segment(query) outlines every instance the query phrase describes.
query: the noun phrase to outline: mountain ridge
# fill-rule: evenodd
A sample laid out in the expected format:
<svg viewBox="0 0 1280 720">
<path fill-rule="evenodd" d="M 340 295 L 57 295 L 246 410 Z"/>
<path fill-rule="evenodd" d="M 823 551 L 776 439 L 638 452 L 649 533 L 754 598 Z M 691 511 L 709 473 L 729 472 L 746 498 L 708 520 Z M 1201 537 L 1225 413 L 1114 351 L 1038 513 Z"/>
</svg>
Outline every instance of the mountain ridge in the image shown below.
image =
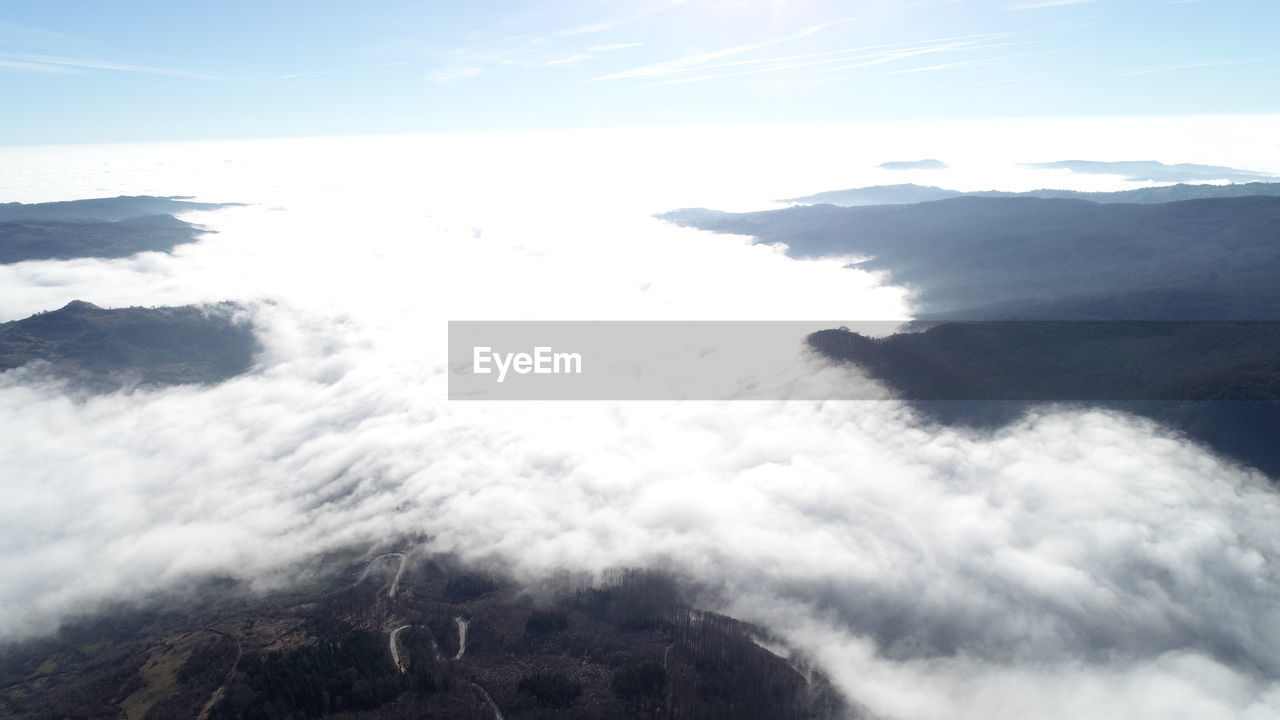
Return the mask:
<svg viewBox="0 0 1280 720">
<path fill-rule="evenodd" d="M 103 308 L 85 301 L 73 300 L 61 308 L 0 324 L 0 373 L 43 362 L 50 374 L 95 392 L 107 392 L 132 385 L 151 386 L 217 383 L 248 371 L 259 348 L 251 326 L 236 317 L 241 307 L 229 302 L 206 306 Z"/>
<path fill-rule="evenodd" d="M 1258 182 L 1223 184 L 1176 184 L 1115 191 L 1079 191 L 1045 188 L 1021 192 L 989 190 L 983 191 L 961 191 L 909 183 L 873 186 L 821 192 L 810 195 L 785 199 L 778 201 L 805 205 L 826 204 L 850 207 L 874 205 L 909 204 L 961 197 L 1022 197 L 1079 199 L 1102 203 L 1124 203 L 1151 204 L 1184 200 L 1250 196 L 1280 196 L 1280 182 Z"/>
<path fill-rule="evenodd" d="M 81 258 L 122 258 L 149 251 L 168 252 L 178 245 L 194 242 L 210 230 L 176 218 L 173 213 L 214 210 L 240 205 L 236 203 L 199 203 L 189 201 L 180 196 L 121 196 L 113 198 L 100 198 L 32 204 L 14 203 L 0 204 L 0 265 L 37 260 L 67 260 Z"/>
</svg>

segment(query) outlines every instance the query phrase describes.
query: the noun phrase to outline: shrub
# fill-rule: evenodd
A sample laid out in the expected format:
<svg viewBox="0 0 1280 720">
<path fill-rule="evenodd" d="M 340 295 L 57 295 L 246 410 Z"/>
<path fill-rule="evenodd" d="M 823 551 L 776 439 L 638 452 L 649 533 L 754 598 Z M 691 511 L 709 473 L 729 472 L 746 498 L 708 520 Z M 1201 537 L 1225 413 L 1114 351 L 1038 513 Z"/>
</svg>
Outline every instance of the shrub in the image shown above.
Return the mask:
<svg viewBox="0 0 1280 720">
<path fill-rule="evenodd" d="M 572 705 L 583 692 L 580 684 L 572 681 L 562 673 L 554 672 L 540 672 L 524 678 L 518 683 L 518 691 L 532 696 L 542 708 L 566 708 Z"/>
<path fill-rule="evenodd" d="M 628 666 L 616 673 L 611 680 L 611 687 L 616 696 L 625 700 L 637 701 L 647 698 L 657 698 L 661 696 L 667 680 L 666 672 L 658 662 L 649 661 L 641 664 Z"/>
<path fill-rule="evenodd" d="M 568 619 L 561 613 L 552 611 L 534 610 L 530 615 L 525 624 L 525 633 L 531 635 L 543 635 L 566 630 L 568 626 Z"/>
</svg>

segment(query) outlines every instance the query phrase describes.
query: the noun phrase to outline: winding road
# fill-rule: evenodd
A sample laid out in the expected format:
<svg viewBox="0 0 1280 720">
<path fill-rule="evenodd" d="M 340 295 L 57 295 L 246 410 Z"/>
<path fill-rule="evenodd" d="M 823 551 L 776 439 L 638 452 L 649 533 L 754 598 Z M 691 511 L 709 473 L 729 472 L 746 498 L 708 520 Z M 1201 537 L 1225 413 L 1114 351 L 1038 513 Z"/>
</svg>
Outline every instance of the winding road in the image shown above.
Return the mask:
<svg viewBox="0 0 1280 720">
<path fill-rule="evenodd" d="M 353 585 L 357 585 L 365 580 L 372 570 L 375 564 L 381 561 L 393 558 L 399 558 L 399 564 L 397 568 L 396 573 L 389 587 L 387 595 L 388 599 L 394 597 L 406 565 L 406 553 L 399 551 L 395 551 L 382 554 L 370 560 L 366 565 L 364 569 Z"/>
<path fill-rule="evenodd" d="M 407 672 L 407 666 L 401 657 L 397 642 L 397 637 L 402 631 L 412 628 L 421 628 L 427 630 L 430 637 L 437 662 L 457 662 L 465 656 L 467 632 L 470 621 L 466 618 L 460 615 L 453 618 L 458 627 L 459 639 L 459 646 L 457 654 L 447 661 L 442 655 L 434 633 L 429 626 L 412 624 L 402 624 L 389 631 L 389 648 L 393 662 L 401 674 Z M 468 683 L 479 693 L 492 710 L 496 720 L 505 720 L 504 716 L 496 702 L 484 688 L 473 680 Z"/>
<path fill-rule="evenodd" d="M 222 682 L 202 707 L 196 720 L 206 720 L 213 708 L 224 696 L 226 687 L 234 676 L 242 655 L 242 646 L 239 639 L 231 634 L 211 628 L 203 628 L 207 632 L 216 634 L 229 639 L 235 644 L 236 651 L 233 661 Z"/>
<path fill-rule="evenodd" d="M 496 720 L 505 720 L 504 716 L 499 707 L 487 691 L 473 680 L 470 684 L 483 698 L 488 704 L 494 713 Z"/>
<path fill-rule="evenodd" d="M 466 648 L 466 643 L 467 629 L 470 621 L 460 616 L 453 618 L 458 627 L 459 635 L 459 649 L 453 660 L 460 660 L 464 655 Z"/>
<path fill-rule="evenodd" d="M 471 620 L 459 614 L 454 619 L 458 629 L 458 651 L 452 658 L 445 658 L 441 652 L 439 644 L 434 633 L 429 626 L 410 623 L 400 624 L 389 631 L 388 646 L 394 665 L 401 674 L 407 672 L 407 662 L 401 655 L 397 640 L 400 633 L 411 628 L 425 629 L 430 637 L 436 662 L 458 662 L 464 657 L 467 646 L 467 632 Z M 399 561 L 395 574 L 388 587 L 387 598 L 394 599 L 398 590 L 400 581 L 405 569 L 407 557 L 405 552 L 395 551 L 378 555 L 369 561 L 353 585 L 358 585 L 366 579 L 378 563 L 397 557 Z M 470 686 L 478 692 L 494 713 L 495 720 L 505 720 L 504 716 L 495 700 L 484 688 L 473 680 L 468 680 Z"/>
<path fill-rule="evenodd" d="M 389 642 L 390 651 L 394 664 L 401 673 L 405 673 L 407 669 L 400 657 L 396 641 L 399 633 L 404 630 L 415 626 L 411 624 L 405 624 L 397 627 L 390 631 Z"/>
</svg>

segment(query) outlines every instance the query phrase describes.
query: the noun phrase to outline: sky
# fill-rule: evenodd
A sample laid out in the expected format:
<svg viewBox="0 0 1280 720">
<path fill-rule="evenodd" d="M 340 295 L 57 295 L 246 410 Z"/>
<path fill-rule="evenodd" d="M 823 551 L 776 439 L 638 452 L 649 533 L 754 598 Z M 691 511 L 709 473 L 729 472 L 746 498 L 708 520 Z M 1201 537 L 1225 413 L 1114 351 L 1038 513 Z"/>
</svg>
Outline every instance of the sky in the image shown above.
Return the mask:
<svg viewBox="0 0 1280 720">
<path fill-rule="evenodd" d="M 688 0 L 518 2 L 503 0 L 468 3 L 392 0 L 370 3 L 307 1 L 184 3 L 150 1 L 6 0 L 0 7 L 0 145 L 325 136 L 339 135 L 997 118 L 1234 115 L 1280 112 L 1280 44 L 1274 43 L 1280 4 L 1270 0 Z"/>
</svg>

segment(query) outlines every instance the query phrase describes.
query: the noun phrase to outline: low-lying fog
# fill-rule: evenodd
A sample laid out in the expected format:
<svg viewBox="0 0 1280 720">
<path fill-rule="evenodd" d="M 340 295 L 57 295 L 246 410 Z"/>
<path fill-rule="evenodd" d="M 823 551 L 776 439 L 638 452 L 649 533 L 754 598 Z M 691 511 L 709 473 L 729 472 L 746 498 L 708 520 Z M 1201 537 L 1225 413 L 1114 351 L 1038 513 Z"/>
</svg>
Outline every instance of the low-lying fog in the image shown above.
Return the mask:
<svg viewBox="0 0 1280 720">
<path fill-rule="evenodd" d="M 1047 410 L 994 435 L 930 426 L 898 403 L 449 403 L 445 398 L 445 322 L 463 319 L 897 319 L 912 315 L 909 294 L 835 261 L 797 261 L 745 239 L 670 227 L 648 216 L 683 205 L 752 210 L 780 198 L 845 187 L 910 182 L 963 189 L 1132 188 L 1122 178 L 1020 168 L 1015 163 L 1072 159 L 1194 162 L 1280 172 L 1274 117 L 1230 120 L 1131 120 L 371 138 L 0 149 L 0 201 L 31 202 L 129 194 L 185 195 L 254 205 L 185 216 L 216 231 L 199 243 L 126 259 L 32 262 L 0 267 L 0 320 L 16 319 L 81 298 L 105 307 L 239 300 L 248 306 L 266 347 L 255 372 L 211 388 L 184 387 L 75 399 L 19 370 L 0 378 L 0 641 L 39 635 L 102 601 L 140 599 L 212 573 L 275 588 L 322 552 L 425 532 L 433 545 L 534 580 L 558 569 L 591 571 L 619 565 L 661 566 L 695 575 L 721 593 L 724 612 L 764 624 L 816 660 L 853 699 L 886 718 L 1270 718 L 1280 713 L 1280 497 L 1267 479 L 1135 418 L 1084 410 Z M 879 162 L 938 157 L 950 170 L 888 171 Z"/>
</svg>

